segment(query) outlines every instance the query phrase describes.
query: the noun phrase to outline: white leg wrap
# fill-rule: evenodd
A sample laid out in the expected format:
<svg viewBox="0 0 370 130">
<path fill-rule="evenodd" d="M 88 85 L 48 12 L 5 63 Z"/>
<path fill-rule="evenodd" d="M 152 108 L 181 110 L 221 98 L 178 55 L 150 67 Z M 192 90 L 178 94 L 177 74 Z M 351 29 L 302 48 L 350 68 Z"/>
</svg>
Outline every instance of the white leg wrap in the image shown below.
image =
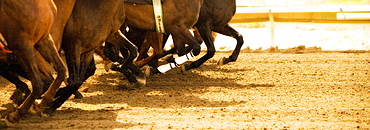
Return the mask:
<svg viewBox="0 0 370 130">
<path fill-rule="evenodd" d="M 161 73 L 164 73 L 175 67 L 180 65 L 184 63 L 195 56 L 193 55 L 192 51 L 186 54 L 186 55 L 175 58 L 175 63 L 167 63 L 169 64 L 162 65 L 157 68 Z"/>
<path fill-rule="evenodd" d="M 169 64 L 162 65 L 157 68 L 161 73 L 164 73 L 177 66 L 176 65 L 175 63 L 167 63 Z"/>
</svg>

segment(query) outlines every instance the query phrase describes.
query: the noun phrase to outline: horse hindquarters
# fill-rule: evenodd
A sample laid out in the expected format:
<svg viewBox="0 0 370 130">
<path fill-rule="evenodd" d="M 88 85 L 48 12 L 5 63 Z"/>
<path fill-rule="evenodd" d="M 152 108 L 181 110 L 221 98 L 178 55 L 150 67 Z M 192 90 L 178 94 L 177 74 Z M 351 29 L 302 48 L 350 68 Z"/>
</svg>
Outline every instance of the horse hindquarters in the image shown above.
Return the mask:
<svg viewBox="0 0 370 130">
<path fill-rule="evenodd" d="M 29 109 L 33 104 L 35 100 L 42 92 L 43 81 L 40 75 L 39 67 L 36 62 L 35 51 L 34 49 L 36 45 L 42 48 L 43 45 L 38 45 L 38 42 L 48 40 L 49 36 L 49 33 L 56 11 L 53 1 L 49 0 L 47 1 L 23 0 L 21 1 L 14 0 L 10 1 L 2 1 L 3 6 L 1 16 L 5 19 L 1 20 L 2 25 L 0 25 L 0 32 L 4 34 L 5 39 L 8 41 L 10 50 L 13 50 L 15 56 L 18 57 L 18 61 L 21 65 L 23 70 L 27 73 L 27 77 L 29 77 L 32 84 L 32 91 L 26 99 L 15 112 L 10 113 L 6 118 L 5 122 L 7 126 L 11 126 L 18 122 L 26 113 L 27 115 Z M 64 73 L 65 69 L 64 66 L 57 66 L 58 77 L 65 77 Z M 55 56 L 60 56 L 56 53 L 49 53 L 46 55 Z M 48 51 L 49 48 L 47 47 L 40 51 Z M 56 85 L 54 86 L 58 86 L 58 81 L 55 81 Z M 53 46 L 53 41 L 48 42 Z M 9 32 L 9 30 L 14 31 L 18 33 Z M 60 65 L 57 63 L 51 63 L 55 65 Z M 48 97 L 44 97 L 45 99 Z"/>
</svg>

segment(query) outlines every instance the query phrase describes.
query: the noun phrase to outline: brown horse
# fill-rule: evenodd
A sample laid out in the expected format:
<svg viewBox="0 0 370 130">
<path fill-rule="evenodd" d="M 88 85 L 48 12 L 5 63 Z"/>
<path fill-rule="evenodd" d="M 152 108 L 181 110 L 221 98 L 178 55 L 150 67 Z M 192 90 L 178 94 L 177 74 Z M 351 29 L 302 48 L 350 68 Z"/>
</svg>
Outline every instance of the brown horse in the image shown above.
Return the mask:
<svg viewBox="0 0 370 130">
<path fill-rule="evenodd" d="M 9 114 L 5 119 L 5 125 L 0 125 L 2 127 L 11 126 L 19 122 L 22 117 L 27 114 L 32 105 L 35 111 L 39 111 L 49 103 L 54 100 L 54 95 L 66 76 L 66 68 L 59 55 L 50 34 L 50 30 L 56 14 L 56 9 L 53 1 L 49 0 L 40 1 L 36 0 L 0 0 L 0 30 L 8 44 L 8 48 L 13 51 L 15 56 L 20 64 L 23 70 L 25 70 L 27 77 L 29 77 L 32 85 L 32 90 L 27 98 L 19 107 L 16 111 Z M 39 65 L 37 62 L 36 54 L 37 50 L 44 59 L 53 64 L 54 68 L 57 72 L 57 76 L 49 88 L 45 93 L 40 103 L 36 103 L 35 99 L 40 96 L 43 90 L 43 83 Z"/>
<path fill-rule="evenodd" d="M 189 31 L 189 30 L 197 21 L 199 16 L 200 8 L 204 0 L 184 0 L 180 1 L 176 0 L 167 0 L 162 4 L 163 8 L 163 13 L 165 32 L 172 35 L 175 46 L 178 50 L 178 54 L 181 56 L 186 54 L 185 49 L 185 44 L 188 44 L 193 50 L 194 55 L 198 55 L 200 52 L 200 46 L 199 44 Z M 127 17 L 126 18 L 126 24 L 133 27 L 144 30 L 151 31 L 155 31 L 154 11 L 152 5 L 145 5 L 125 2 L 125 9 Z"/>
<path fill-rule="evenodd" d="M 198 30 L 202 39 L 203 39 L 207 47 L 207 51 L 206 55 L 195 61 L 189 64 L 185 65 L 185 70 L 187 70 L 198 67 L 206 61 L 214 56 L 215 52 L 214 39 L 212 35 L 212 31 L 228 36 L 234 37 L 237 41 L 237 44 L 232 54 L 228 58 L 224 58 L 219 61 L 219 64 L 226 64 L 230 62 L 236 61 L 240 52 L 240 50 L 244 42 L 243 40 L 243 36 L 236 31 L 228 25 L 228 23 L 234 15 L 236 10 L 236 4 L 235 0 L 205 0 L 203 5 L 201 9 L 199 19 L 195 26 Z"/>
<path fill-rule="evenodd" d="M 140 76 L 139 72 L 128 70 L 129 66 L 133 66 L 132 61 L 136 56 L 137 48 L 129 42 L 122 42 L 126 40 L 119 30 L 119 28 L 123 23 L 125 19 L 124 0 L 77 0 L 74 7 L 71 15 L 65 27 L 62 40 L 62 49 L 64 50 L 69 73 L 68 82 L 66 87 L 59 89 L 55 97 L 56 98 L 43 113 L 44 116 L 50 116 L 58 108 L 82 85 L 85 80 L 95 73 L 95 64 L 93 55 L 95 49 L 99 47 L 105 41 L 113 43 L 130 43 L 128 44 L 120 44 L 122 48 L 129 48 L 131 60 L 127 60 L 122 67 L 130 78 L 129 81 L 138 84 L 145 84 L 139 80 L 145 81 L 145 77 L 138 67 L 137 68 L 140 72 L 142 76 Z"/>
<path fill-rule="evenodd" d="M 158 59 L 163 49 L 163 35 L 158 33 L 154 32 L 147 31 L 144 37 L 145 39 L 140 47 L 139 54 L 136 61 L 134 63 L 140 68 L 149 63 L 154 59 Z M 150 48 L 151 46 L 153 49 L 153 54 L 149 56 L 148 57 L 147 53 Z M 156 63 L 152 63 L 155 64 L 151 66 L 158 66 L 158 64 Z"/>
<path fill-rule="evenodd" d="M 189 28 L 193 27 L 198 19 L 200 8 L 204 0 L 185 0 L 181 1 L 173 0 L 167 0 L 162 4 L 163 8 L 163 13 L 165 32 L 172 35 L 174 42 L 176 48 L 180 57 L 186 54 L 185 48 L 185 44 L 189 45 L 190 49 L 191 47 L 194 55 L 198 55 L 200 52 L 200 46 L 196 39 L 192 35 L 189 31 Z M 139 41 L 137 45 L 140 49 L 141 45 L 140 39 L 143 42 L 143 36 L 145 35 L 152 40 L 156 41 L 156 46 L 151 46 L 156 48 L 154 53 L 160 53 L 163 47 L 157 43 L 162 41 L 161 34 L 151 33 L 155 31 L 155 24 L 153 11 L 153 6 L 151 5 L 138 4 L 129 2 L 125 2 L 126 20 L 126 25 L 128 25 L 130 29 L 129 32 L 125 34 L 130 40 L 135 41 Z M 141 55 L 137 58 L 140 60 L 134 63 L 140 67 L 150 60 L 155 57 L 155 55 L 146 59 Z M 104 52 L 108 52 L 106 55 L 111 58 L 112 61 L 117 61 L 117 54 L 108 54 L 109 50 Z M 126 26 L 122 26 L 120 30 L 126 30 Z M 130 31 L 131 29 L 135 29 L 137 31 Z M 144 31 L 152 31 L 147 33 Z M 139 13 L 140 17 L 137 17 Z M 121 52 L 127 52 L 122 50 Z"/>
<path fill-rule="evenodd" d="M 236 5 L 235 0 L 204 0 L 200 13 L 199 19 L 195 25 L 196 31 L 194 31 L 194 35 L 200 44 L 204 41 L 207 48 L 207 52 L 204 56 L 197 60 L 188 64 L 183 65 L 181 70 L 185 71 L 193 68 L 197 68 L 201 65 L 206 61 L 214 56 L 215 52 L 216 52 L 214 44 L 214 37 L 211 32 L 216 32 L 224 35 L 233 37 L 237 40 L 237 44 L 232 54 L 227 58 L 223 58 L 217 63 L 220 65 L 226 64 L 230 62 L 236 61 L 240 52 L 240 50 L 244 42 L 242 35 L 238 33 L 238 32 L 228 25 L 228 23 L 234 15 L 236 10 Z M 173 53 L 175 48 L 163 53 L 165 54 Z M 151 43 L 152 44 L 162 44 L 160 43 Z M 185 49 L 189 51 L 191 49 Z M 170 62 L 174 60 L 169 60 Z M 149 43 L 151 42 L 147 42 L 145 43 Z M 142 45 L 145 46 L 147 45 Z M 162 56 L 157 56 L 160 57 Z M 174 58 L 169 58 L 170 59 Z"/>
<path fill-rule="evenodd" d="M 18 105 L 20 105 L 30 93 L 30 91 L 25 83 L 19 79 L 19 75 L 24 78 L 29 79 L 25 74 L 25 72 L 16 61 L 15 57 L 8 53 L 8 54 L 4 51 L 0 51 L 0 53 L 4 58 L 3 62 L 0 65 L 1 70 L 0 71 L 0 75 L 2 76 L 15 85 L 16 85 L 16 89 L 10 98 Z M 54 42 L 58 51 L 60 48 L 61 40 L 64 27 L 72 11 L 75 1 L 76 0 L 53 0 L 58 10 L 58 14 L 56 18 L 53 23 L 50 33 L 53 38 Z M 52 75 L 49 70 L 50 68 L 48 64 L 42 56 L 36 51 L 35 52 L 36 58 L 41 75 L 44 82 L 43 93 L 46 91 L 54 79 Z M 77 90 L 74 98 L 81 98 L 82 96 Z"/>
<path fill-rule="evenodd" d="M 201 7 L 199 19 L 195 25 L 194 36 L 200 44 L 204 41 L 207 47 L 207 52 L 204 56 L 192 63 L 181 66 L 183 71 L 198 67 L 206 61 L 214 56 L 215 52 L 214 41 L 214 31 L 234 38 L 237 40 L 237 45 L 232 54 L 232 55 L 227 58 L 222 58 L 218 63 L 219 65 L 226 64 L 230 62 L 236 61 L 239 54 L 242 46 L 244 42 L 243 40 L 243 36 L 236 31 L 228 25 L 228 23 L 234 15 L 236 10 L 236 5 L 235 0 L 204 0 L 202 7 Z M 137 59 L 136 64 L 142 66 L 150 62 L 150 64 L 153 68 L 157 68 L 158 64 L 157 59 L 171 53 L 176 53 L 176 48 L 170 49 L 172 50 L 162 52 L 163 43 L 159 41 L 163 41 L 163 38 L 160 37 L 161 34 L 149 34 L 153 36 L 149 36 L 147 35 L 145 40 L 140 40 L 139 42 L 145 41 L 142 43 L 136 43 L 140 49 L 140 53 Z M 148 57 L 147 52 L 150 47 L 152 47 L 154 51 L 152 55 Z M 167 60 L 171 62 L 175 62 L 174 57 L 167 57 Z M 186 51 L 188 52 L 192 50 L 191 47 L 187 47 Z M 168 36 L 166 35 L 164 40 L 165 42 Z M 155 73 L 159 71 L 155 71 L 151 73 Z"/>
</svg>

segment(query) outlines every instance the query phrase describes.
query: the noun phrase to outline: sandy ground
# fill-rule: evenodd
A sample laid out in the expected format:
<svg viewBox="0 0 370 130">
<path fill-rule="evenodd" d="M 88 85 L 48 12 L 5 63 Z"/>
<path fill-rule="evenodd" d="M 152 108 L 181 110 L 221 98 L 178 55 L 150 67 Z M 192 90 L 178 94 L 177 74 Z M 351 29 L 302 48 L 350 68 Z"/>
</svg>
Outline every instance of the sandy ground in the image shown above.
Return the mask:
<svg viewBox="0 0 370 130">
<path fill-rule="evenodd" d="M 241 53 L 238 61 L 227 65 L 217 66 L 216 62 L 220 57 L 229 56 L 230 52 L 218 52 L 215 57 L 208 61 L 200 68 L 182 73 L 179 67 L 166 73 L 149 77 L 146 86 L 139 90 L 129 91 L 121 88 L 128 84 L 123 78 L 122 74 L 111 71 L 105 72 L 102 61 L 98 61 L 97 65 L 98 69 L 95 75 L 89 78 L 81 87 L 84 99 L 69 99 L 61 108 L 56 111 L 55 116 L 48 118 L 41 117 L 37 115 L 27 115 L 17 126 L 7 129 L 370 129 L 370 53 L 306 53 L 302 54 L 288 53 Z M 0 96 L 1 100 L 0 113 L 3 117 L 12 106 L 9 96 L 14 89 L 13 85 L 1 78 Z"/>
<path fill-rule="evenodd" d="M 77 99 L 70 98 L 62 107 L 58 109 L 53 117 L 45 118 L 35 115 L 28 115 L 17 125 L 10 129 L 370 129 L 370 53 L 324 53 L 320 52 L 312 53 L 246 53 L 250 50 L 243 50 L 239 57 L 238 61 L 227 65 L 217 66 L 216 63 L 219 58 L 228 56 L 235 45 L 235 40 L 218 34 L 215 45 L 218 51 L 214 57 L 199 68 L 184 72 L 177 68 L 166 73 L 149 77 L 146 86 L 139 90 L 130 91 L 122 89 L 128 84 L 122 74 L 113 71 L 105 72 L 102 61 L 98 59 L 96 74 L 88 79 L 80 88 L 85 98 Z M 282 49 L 303 45 L 307 47 L 319 47 L 323 50 L 370 50 L 370 25 L 336 25 L 277 23 L 275 33 L 275 45 Z M 233 25 L 244 37 L 245 43 L 242 48 L 265 49 L 271 47 L 269 23 L 262 23 L 265 28 L 243 28 L 248 25 Z M 0 114 L 2 118 L 14 108 L 9 98 L 15 87 L 0 76 Z"/>
</svg>

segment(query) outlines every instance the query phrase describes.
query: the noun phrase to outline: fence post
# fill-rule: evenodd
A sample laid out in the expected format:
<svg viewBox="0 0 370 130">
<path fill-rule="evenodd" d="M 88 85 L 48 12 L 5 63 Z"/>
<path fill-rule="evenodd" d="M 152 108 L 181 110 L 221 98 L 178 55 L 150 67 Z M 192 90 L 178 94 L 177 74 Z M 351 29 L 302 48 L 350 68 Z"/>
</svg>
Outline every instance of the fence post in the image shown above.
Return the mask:
<svg viewBox="0 0 370 130">
<path fill-rule="evenodd" d="M 274 41 L 274 31 L 275 33 L 274 29 L 275 30 L 274 26 L 275 28 L 274 23 L 274 17 L 271 9 L 269 9 L 269 18 L 271 29 L 271 47 L 274 47 L 275 46 Z"/>
</svg>

